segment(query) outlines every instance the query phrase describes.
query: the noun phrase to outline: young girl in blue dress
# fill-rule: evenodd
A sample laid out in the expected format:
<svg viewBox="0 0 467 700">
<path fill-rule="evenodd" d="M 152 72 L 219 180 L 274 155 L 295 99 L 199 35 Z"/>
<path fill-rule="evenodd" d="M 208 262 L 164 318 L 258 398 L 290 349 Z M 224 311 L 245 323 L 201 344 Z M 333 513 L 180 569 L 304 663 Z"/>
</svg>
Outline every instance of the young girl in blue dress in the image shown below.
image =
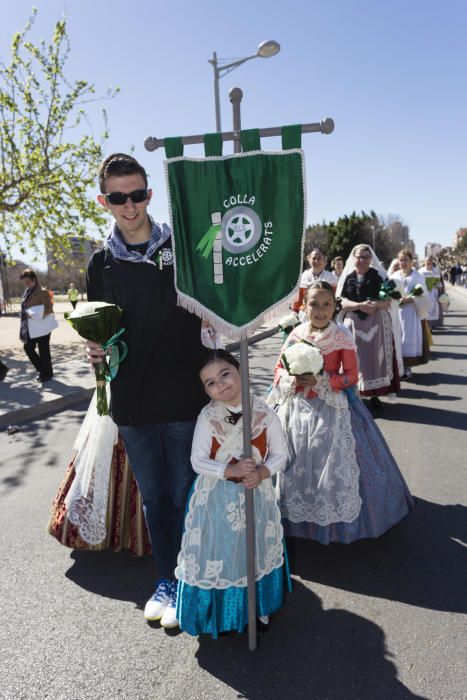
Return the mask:
<svg viewBox="0 0 467 700">
<path fill-rule="evenodd" d="M 195 428 L 191 458 L 193 467 L 198 475 L 188 502 L 184 533 L 175 574 L 178 580 L 177 616 L 181 629 L 193 635 L 208 633 L 215 639 L 220 633 L 232 630 L 242 633 L 248 621 L 246 545 L 245 528 L 245 488 L 254 489 L 257 615 L 263 624 L 268 624 L 270 615 L 282 607 L 284 590 L 284 564 L 283 529 L 271 476 L 284 468 L 286 460 L 286 445 L 279 419 L 262 399 L 251 397 L 252 458 L 243 458 L 241 388 L 239 365 L 236 359 L 224 350 L 211 350 L 200 372 L 200 378 L 211 401 L 201 412 Z"/>
</svg>

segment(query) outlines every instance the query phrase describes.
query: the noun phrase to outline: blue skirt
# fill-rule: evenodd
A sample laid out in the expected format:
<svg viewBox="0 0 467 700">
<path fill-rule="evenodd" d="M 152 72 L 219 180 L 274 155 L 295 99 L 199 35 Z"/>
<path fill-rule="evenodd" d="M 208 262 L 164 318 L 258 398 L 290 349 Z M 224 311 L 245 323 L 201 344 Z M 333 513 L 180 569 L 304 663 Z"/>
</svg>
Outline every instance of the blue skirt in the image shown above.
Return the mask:
<svg viewBox="0 0 467 700">
<path fill-rule="evenodd" d="M 323 544 L 329 544 L 333 542 L 348 543 L 365 538 L 377 538 L 407 516 L 413 507 L 413 501 L 404 479 L 379 428 L 368 410 L 352 388 L 346 391 L 349 404 L 352 431 L 356 445 L 356 458 L 360 470 L 359 487 L 362 504 L 358 517 L 351 523 L 339 522 L 324 526 L 306 522 L 294 523 L 283 520 L 285 536 L 300 537 L 315 540 Z"/>
<path fill-rule="evenodd" d="M 217 639 L 220 632 L 235 631 L 242 633 L 248 623 L 248 599 L 246 587 L 231 587 L 223 590 L 215 589 L 207 590 L 178 581 L 177 616 L 182 630 L 194 636 L 202 634 L 211 634 L 213 639 Z M 278 611 L 283 605 L 285 579 L 289 577 L 284 567 L 273 571 L 256 582 L 256 592 L 257 616 L 263 616 L 270 615 Z"/>
</svg>

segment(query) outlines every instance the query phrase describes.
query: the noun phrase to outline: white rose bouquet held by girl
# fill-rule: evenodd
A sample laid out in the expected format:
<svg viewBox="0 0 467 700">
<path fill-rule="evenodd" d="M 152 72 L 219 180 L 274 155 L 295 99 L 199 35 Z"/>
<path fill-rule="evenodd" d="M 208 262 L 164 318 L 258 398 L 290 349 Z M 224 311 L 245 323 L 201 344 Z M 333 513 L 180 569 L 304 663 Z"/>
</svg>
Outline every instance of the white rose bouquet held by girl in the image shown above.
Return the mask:
<svg viewBox="0 0 467 700">
<path fill-rule="evenodd" d="M 293 375 L 312 374 L 316 376 L 322 371 L 324 363 L 323 355 L 317 347 L 305 340 L 301 341 L 290 346 L 283 352 L 281 357 L 288 374 Z"/>
</svg>

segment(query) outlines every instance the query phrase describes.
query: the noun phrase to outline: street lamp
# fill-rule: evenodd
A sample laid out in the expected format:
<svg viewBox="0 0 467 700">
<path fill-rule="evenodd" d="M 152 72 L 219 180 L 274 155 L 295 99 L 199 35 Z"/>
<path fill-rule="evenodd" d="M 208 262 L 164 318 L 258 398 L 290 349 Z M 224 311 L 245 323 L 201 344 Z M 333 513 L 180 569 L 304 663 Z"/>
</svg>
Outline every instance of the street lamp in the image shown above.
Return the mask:
<svg viewBox="0 0 467 700">
<path fill-rule="evenodd" d="M 268 40 L 260 43 L 255 53 L 245 57 L 228 63 L 229 59 L 217 59 L 217 52 L 213 52 L 213 58 L 207 61 L 213 66 L 214 74 L 214 89 L 216 117 L 216 131 L 221 132 L 221 114 L 220 107 L 219 84 L 219 79 L 247 61 L 258 57 L 267 58 L 274 56 L 280 51 L 280 44 L 273 40 Z M 224 63 L 219 65 L 220 60 Z"/>
</svg>

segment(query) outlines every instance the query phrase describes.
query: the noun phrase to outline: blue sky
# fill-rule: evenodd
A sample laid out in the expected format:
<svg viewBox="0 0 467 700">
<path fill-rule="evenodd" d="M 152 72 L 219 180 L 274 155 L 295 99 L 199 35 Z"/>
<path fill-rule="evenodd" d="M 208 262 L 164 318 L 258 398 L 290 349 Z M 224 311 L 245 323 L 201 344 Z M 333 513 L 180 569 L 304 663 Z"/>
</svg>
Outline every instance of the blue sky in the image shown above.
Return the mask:
<svg viewBox="0 0 467 700">
<path fill-rule="evenodd" d="M 215 131 L 212 67 L 207 63 L 215 49 L 220 57 L 238 58 L 254 53 L 261 40 L 274 39 L 281 44 L 281 52 L 271 59 L 254 59 L 220 80 L 223 129 L 232 128 L 228 90 L 235 85 L 243 88 L 242 127 L 247 128 L 311 122 L 330 116 L 336 121 L 333 135 L 312 134 L 302 137 L 307 162 L 308 222 L 330 221 L 356 210 L 374 210 L 380 215 L 396 214 L 408 225 L 420 256 L 428 240 L 450 246 L 455 230 L 467 225 L 466 194 L 467 97 L 465 47 L 467 24 L 467 3 L 463 0 L 309 0 L 274 3 L 261 0 L 218 1 L 142 0 L 130 3 L 119 0 L 37 0 L 38 16 L 33 33 L 34 38 L 50 38 L 55 21 L 66 12 L 71 45 L 68 75 L 91 80 L 102 94 L 110 84 L 122 88 L 117 98 L 107 104 L 111 135 L 107 152 L 126 151 L 134 144 L 134 154 L 148 170 L 155 193 L 150 209 L 156 220 L 168 220 L 162 152 L 148 153 L 142 144 L 148 135 L 160 137 Z M 6 60 L 12 33 L 24 26 L 33 3 L 17 0 L 9 5 L 0 27 L 0 56 Z M 265 150 L 279 147 L 275 138 L 262 141 Z M 97 112 L 92 117 L 98 134 L 101 124 Z M 185 154 L 201 155 L 195 147 L 186 147 Z"/>
</svg>

